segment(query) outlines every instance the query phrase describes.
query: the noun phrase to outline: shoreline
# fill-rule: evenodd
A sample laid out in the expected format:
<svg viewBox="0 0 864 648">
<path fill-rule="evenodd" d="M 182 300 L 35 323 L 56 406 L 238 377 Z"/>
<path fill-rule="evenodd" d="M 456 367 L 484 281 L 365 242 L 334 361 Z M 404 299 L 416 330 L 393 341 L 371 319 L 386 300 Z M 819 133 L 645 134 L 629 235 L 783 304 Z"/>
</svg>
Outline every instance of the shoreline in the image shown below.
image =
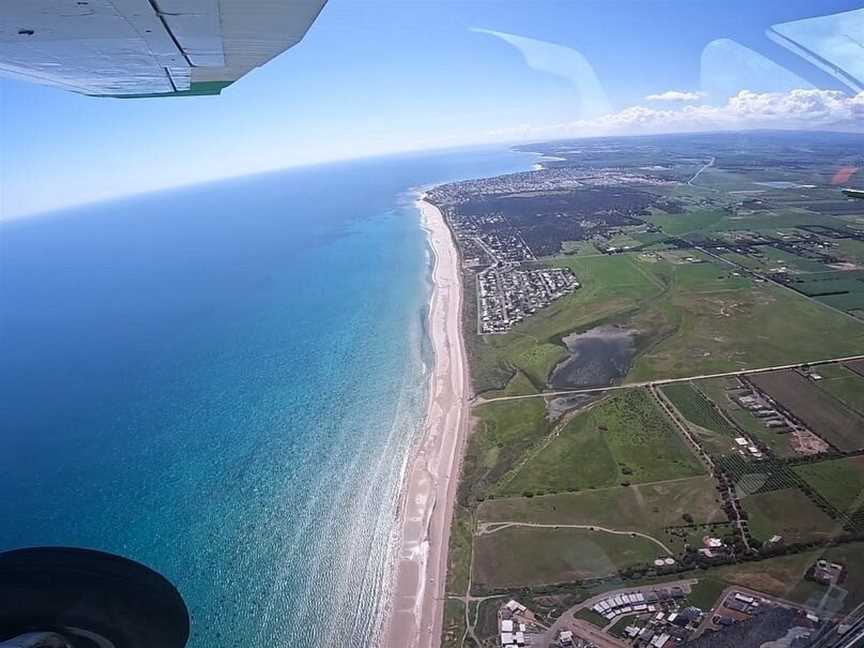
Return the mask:
<svg viewBox="0 0 864 648">
<path fill-rule="evenodd" d="M 423 435 L 408 465 L 399 522 L 400 539 L 394 574 L 394 584 L 381 648 L 438 648 L 441 639 L 449 537 L 458 481 L 458 476 L 469 419 L 468 405 L 470 384 L 462 328 L 462 293 L 461 266 L 455 242 L 440 210 L 425 200 L 425 192 L 416 201 L 433 256 L 432 287 L 428 319 L 434 362 L 430 378 L 430 389 Z"/>
</svg>

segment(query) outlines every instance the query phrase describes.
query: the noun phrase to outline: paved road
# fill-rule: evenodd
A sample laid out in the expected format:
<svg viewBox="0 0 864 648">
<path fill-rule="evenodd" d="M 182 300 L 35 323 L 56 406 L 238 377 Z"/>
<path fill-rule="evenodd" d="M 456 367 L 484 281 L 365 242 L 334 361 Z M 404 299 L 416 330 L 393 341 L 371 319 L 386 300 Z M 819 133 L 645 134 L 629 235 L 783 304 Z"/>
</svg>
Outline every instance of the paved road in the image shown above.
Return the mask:
<svg viewBox="0 0 864 648">
<path fill-rule="evenodd" d="M 715 163 L 716 157 L 713 157 L 704 165 L 688 180 L 687 184 L 692 186 L 692 184 L 704 170 L 710 167 Z"/>
<path fill-rule="evenodd" d="M 677 378 L 661 379 L 601 387 L 553 391 L 549 391 L 532 394 L 488 398 L 478 397 L 474 399 L 473 404 L 478 405 L 493 402 L 531 398 L 586 394 L 643 387 L 655 387 L 664 385 L 697 380 L 747 375 L 787 369 L 801 368 L 804 364 L 809 366 L 864 359 L 864 354 L 860 354 L 810 361 L 801 361 L 792 363 L 748 369 L 742 369 L 710 374 L 703 374 Z"/>
<path fill-rule="evenodd" d="M 651 536 L 637 531 L 625 530 L 615 530 L 596 525 L 580 524 L 551 524 L 529 523 L 506 521 L 500 522 L 488 522 L 480 524 L 475 535 L 489 535 L 510 527 L 554 528 L 552 529 L 565 528 L 571 528 L 605 532 L 616 535 L 638 536 L 650 541 L 657 545 L 671 556 L 675 553 L 659 540 Z"/>
<path fill-rule="evenodd" d="M 590 608 L 602 599 L 622 593 L 643 592 L 659 588 L 666 588 L 678 586 L 689 592 L 691 587 L 698 581 L 691 578 L 665 582 L 659 582 L 651 585 L 628 587 L 607 591 L 589 598 L 563 612 L 553 625 L 549 629 L 544 638 L 546 644 L 541 643 L 538 645 L 546 645 L 557 637 L 558 633 L 562 630 L 571 629 L 578 635 L 591 640 L 601 646 L 616 646 L 627 647 L 628 644 L 607 634 L 589 622 L 575 617 L 575 613 L 584 608 Z"/>
</svg>

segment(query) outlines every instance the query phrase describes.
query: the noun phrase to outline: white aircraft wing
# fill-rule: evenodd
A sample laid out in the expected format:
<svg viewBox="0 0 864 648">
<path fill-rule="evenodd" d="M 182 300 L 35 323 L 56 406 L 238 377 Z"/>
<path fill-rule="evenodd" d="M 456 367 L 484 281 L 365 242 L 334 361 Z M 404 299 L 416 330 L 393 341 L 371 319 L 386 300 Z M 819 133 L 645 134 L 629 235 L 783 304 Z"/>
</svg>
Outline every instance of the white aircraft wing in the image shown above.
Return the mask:
<svg viewBox="0 0 864 648">
<path fill-rule="evenodd" d="M 97 96 L 130 97 L 219 94 L 224 87 L 301 41 L 327 0 L 0 0 L 0 75 Z"/>
</svg>

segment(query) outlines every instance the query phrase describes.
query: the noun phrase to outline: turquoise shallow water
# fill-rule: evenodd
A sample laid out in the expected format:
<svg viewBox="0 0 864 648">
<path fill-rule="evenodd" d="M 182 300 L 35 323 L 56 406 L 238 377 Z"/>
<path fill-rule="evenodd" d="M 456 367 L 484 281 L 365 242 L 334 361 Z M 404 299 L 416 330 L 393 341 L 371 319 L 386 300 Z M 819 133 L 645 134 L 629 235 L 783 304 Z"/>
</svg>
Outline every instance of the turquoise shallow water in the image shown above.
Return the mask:
<svg viewBox="0 0 864 648">
<path fill-rule="evenodd" d="M 190 646 L 341 645 L 374 638 L 386 600 L 401 477 L 409 451 L 421 427 L 426 395 L 425 307 L 428 296 L 428 252 L 409 189 L 418 185 L 527 169 L 535 157 L 499 149 L 378 159 L 309 168 L 149 195 L 2 225 L 0 232 L 0 304 L 0 548 L 47 544 L 87 546 L 117 552 L 157 568 L 179 586 L 194 620 Z"/>
</svg>

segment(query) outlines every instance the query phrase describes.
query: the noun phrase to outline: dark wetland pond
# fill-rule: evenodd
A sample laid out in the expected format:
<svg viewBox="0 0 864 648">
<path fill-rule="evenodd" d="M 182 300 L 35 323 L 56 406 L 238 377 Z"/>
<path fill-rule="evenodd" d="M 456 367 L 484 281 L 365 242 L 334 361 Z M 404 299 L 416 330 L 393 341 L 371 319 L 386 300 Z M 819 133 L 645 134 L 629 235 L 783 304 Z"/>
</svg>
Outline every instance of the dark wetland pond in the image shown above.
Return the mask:
<svg viewBox="0 0 864 648">
<path fill-rule="evenodd" d="M 626 375 L 636 353 L 636 330 L 610 325 L 602 325 L 584 332 L 571 334 L 562 340 L 570 352 L 569 357 L 559 363 L 552 372 L 550 381 L 552 388 L 565 389 L 604 387 L 614 384 Z"/>
</svg>

